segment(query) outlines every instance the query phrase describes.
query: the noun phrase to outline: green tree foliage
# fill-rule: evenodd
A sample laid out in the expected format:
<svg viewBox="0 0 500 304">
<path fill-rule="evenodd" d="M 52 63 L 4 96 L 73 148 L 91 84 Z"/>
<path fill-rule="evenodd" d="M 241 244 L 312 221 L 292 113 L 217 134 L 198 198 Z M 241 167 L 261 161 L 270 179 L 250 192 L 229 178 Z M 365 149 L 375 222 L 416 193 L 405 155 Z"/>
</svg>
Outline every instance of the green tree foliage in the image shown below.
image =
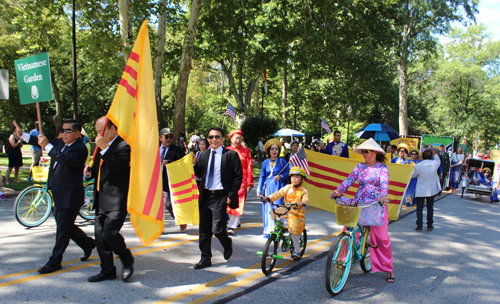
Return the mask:
<svg viewBox="0 0 500 304">
<path fill-rule="evenodd" d="M 252 116 L 249 116 L 242 122 L 241 127 L 244 137 L 244 141 L 246 145 L 253 153 L 257 151 L 255 148 L 257 145 L 260 137 L 262 137 L 266 140 L 270 138 L 270 134 L 272 134 L 279 130 L 279 123 L 278 119 L 272 117 L 264 116 L 261 121 L 260 115 L 256 115 Z"/>
</svg>

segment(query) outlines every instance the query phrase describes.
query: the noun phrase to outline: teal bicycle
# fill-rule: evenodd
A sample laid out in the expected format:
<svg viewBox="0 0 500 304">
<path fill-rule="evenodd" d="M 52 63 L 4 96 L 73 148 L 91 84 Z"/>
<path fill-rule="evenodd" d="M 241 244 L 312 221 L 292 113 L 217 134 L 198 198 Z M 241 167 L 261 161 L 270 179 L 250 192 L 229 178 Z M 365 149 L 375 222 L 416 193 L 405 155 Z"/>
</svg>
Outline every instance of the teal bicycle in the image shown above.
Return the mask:
<svg viewBox="0 0 500 304">
<path fill-rule="evenodd" d="M 47 184 L 43 185 L 33 185 L 23 190 L 17 197 L 14 204 L 14 214 L 17 221 L 22 225 L 28 228 L 36 227 L 42 224 L 47 220 L 51 213 L 53 205 L 53 197 L 51 191 L 47 189 Z M 95 217 L 95 212 L 93 209 L 93 201 L 94 179 L 83 183 L 85 195 L 85 200 L 84 204 L 79 211 L 79 215 L 86 220 L 93 220 Z"/>
<path fill-rule="evenodd" d="M 290 235 L 288 235 L 288 230 L 282 223 L 281 219 L 287 217 L 287 213 L 293 208 L 296 208 L 296 204 L 287 203 L 286 205 L 282 205 L 277 208 L 272 210 L 272 216 L 275 221 L 275 229 L 271 233 L 264 247 L 263 251 L 258 251 L 257 254 L 262 256 L 261 263 L 262 272 L 266 275 L 269 275 L 272 271 L 278 259 L 282 259 L 283 257 L 277 254 L 280 247 L 283 252 L 290 251 L 291 255 L 294 250 L 293 243 Z M 307 243 L 307 233 L 305 228 L 300 238 L 300 258 L 302 257 L 306 249 Z M 272 203 L 268 198 L 267 202 Z"/>
<path fill-rule="evenodd" d="M 330 249 L 327 260 L 325 271 L 325 283 L 327 291 L 334 296 L 340 293 L 346 284 L 352 264 L 359 261 L 362 270 L 366 273 L 371 271 L 370 248 L 378 248 L 370 243 L 370 226 L 361 226 L 358 222 L 359 215 L 362 209 L 377 203 L 383 205 L 379 200 L 363 207 L 351 206 L 336 205 L 336 220 L 338 225 L 347 227 L 334 241 Z"/>
</svg>

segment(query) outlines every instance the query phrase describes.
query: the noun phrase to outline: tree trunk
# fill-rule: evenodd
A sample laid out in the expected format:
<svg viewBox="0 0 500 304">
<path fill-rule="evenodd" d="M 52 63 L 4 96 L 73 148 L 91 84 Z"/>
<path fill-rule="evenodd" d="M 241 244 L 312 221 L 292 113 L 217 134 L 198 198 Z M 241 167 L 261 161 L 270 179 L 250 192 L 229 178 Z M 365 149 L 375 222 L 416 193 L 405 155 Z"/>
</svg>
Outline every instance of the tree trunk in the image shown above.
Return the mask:
<svg viewBox="0 0 500 304">
<path fill-rule="evenodd" d="M 398 63 L 399 81 L 399 135 L 408 135 L 408 121 L 407 98 L 407 62 L 406 58 L 401 57 Z"/>
<path fill-rule="evenodd" d="M 162 111 L 162 106 L 161 93 L 163 70 L 162 65 L 163 61 L 163 57 L 165 49 L 166 23 L 166 10 L 167 0 L 160 0 L 159 5 L 158 28 L 158 34 L 156 54 L 154 61 L 154 79 L 155 97 L 157 112 L 158 124 L 161 129 L 164 125 L 164 121 Z"/>
<path fill-rule="evenodd" d="M 43 121 L 50 122 L 54 125 L 55 128 L 62 125 L 62 108 L 60 95 L 59 90 L 56 83 L 54 79 L 52 77 L 52 86 L 54 98 L 55 108 L 56 114 L 52 116 L 52 115 L 45 116 L 43 117 Z"/>
<path fill-rule="evenodd" d="M 130 42 L 133 37 L 131 20 L 130 13 L 130 0 L 118 0 L 119 10 L 120 33 L 122 44 L 122 50 L 126 64 L 128 60 L 130 53 Z"/>
<path fill-rule="evenodd" d="M 256 84 L 254 88 L 254 115 L 257 115 L 259 112 L 259 74 L 257 77 Z"/>
<path fill-rule="evenodd" d="M 286 126 L 286 121 L 287 115 L 286 117 L 287 98 L 287 68 L 286 63 L 285 66 L 283 68 L 283 73 L 282 84 L 283 82 L 282 89 L 282 108 L 283 106 L 282 113 L 282 128 L 285 128 Z"/>
<path fill-rule="evenodd" d="M 185 117 L 186 95 L 191 67 L 192 56 L 194 48 L 197 26 L 201 10 L 203 0 L 192 0 L 188 24 L 188 28 L 185 34 L 182 53 L 178 83 L 175 95 L 174 118 L 174 136 L 177 136 L 180 132 L 184 132 L 185 128 Z"/>
</svg>

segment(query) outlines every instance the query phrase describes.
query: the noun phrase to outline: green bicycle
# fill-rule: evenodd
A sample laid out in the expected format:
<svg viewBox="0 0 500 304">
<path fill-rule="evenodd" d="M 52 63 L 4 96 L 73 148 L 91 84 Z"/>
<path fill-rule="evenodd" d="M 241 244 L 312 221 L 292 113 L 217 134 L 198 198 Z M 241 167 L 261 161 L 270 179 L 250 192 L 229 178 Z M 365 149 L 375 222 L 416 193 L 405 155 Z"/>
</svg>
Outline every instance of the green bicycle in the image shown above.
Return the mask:
<svg viewBox="0 0 500 304">
<path fill-rule="evenodd" d="M 33 185 L 23 190 L 17 197 L 14 204 L 14 214 L 17 221 L 22 225 L 28 228 L 36 227 L 42 224 L 47 220 L 51 213 L 53 205 L 53 199 L 51 191 L 47 189 L 47 184 L 43 185 Z M 86 220 L 93 220 L 95 217 L 95 212 L 93 209 L 93 201 L 94 179 L 83 183 L 85 195 L 85 202 L 79 211 L 79 215 Z"/>
<path fill-rule="evenodd" d="M 284 252 L 289 251 L 293 254 L 294 249 L 291 237 L 288 233 L 288 229 L 282 225 L 281 219 L 286 217 L 291 208 L 297 205 L 288 203 L 286 205 L 282 205 L 272 211 L 273 212 L 272 216 L 275 221 L 275 228 L 273 232 L 272 231 L 264 247 L 263 251 L 258 251 L 257 254 L 262 256 L 261 263 L 262 272 L 266 275 L 269 275 L 272 271 L 278 259 L 284 258 L 277 253 L 281 243 L 281 250 Z M 305 228 L 300 238 L 300 257 L 302 257 L 306 249 L 307 241 L 307 234 Z M 271 202 L 269 198 L 267 202 Z"/>
<path fill-rule="evenodd" d="M 360 262 L 361 269 L 366 273 L 371 271 L 370 248 L 378 248 L 370 244 L 370 226 L 361 226 L 358 222 L 359 215 L 362 209 L 370 206 L 376 203 L 382 205 L 379 200 L 368 205 L 360 207 L 356 206 L 352 206 L 336 205 L 336 220 L 338 225 L 345 226 L 346 229 L 336 238 L 331 247 L 328 256 L 325 271 L 325 283 L 327 291 L 334 296 L 341 292 L 347 281 L 352 263 Z"/>
</svg>

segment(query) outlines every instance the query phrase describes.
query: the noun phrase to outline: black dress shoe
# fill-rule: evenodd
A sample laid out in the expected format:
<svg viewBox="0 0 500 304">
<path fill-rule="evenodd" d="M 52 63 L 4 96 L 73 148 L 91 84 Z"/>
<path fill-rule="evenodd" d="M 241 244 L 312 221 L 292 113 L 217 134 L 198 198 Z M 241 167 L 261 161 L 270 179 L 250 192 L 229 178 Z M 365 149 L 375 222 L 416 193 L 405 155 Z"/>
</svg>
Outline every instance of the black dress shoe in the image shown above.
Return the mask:
<svg viewBox="0 0 500 304">
<path fill-rule="evenodd" d="M 108 275 L 101 273 L 98 274 L 90 277 L 88 279 L 89 282 L 100 282 L 106 280 L 111 280 L 116 279 L 116 273 L 112 274 L 108 274 Z"/>
<path fill-rule="evenodd" d="M 124 282 L 128 282 L 130 279 L 134 271 L 133 263 L 132 265 L 125 267 L 123 267 L 122 272 L 122 279 Z"/>
<path fill-rule="evenodd" d="M 79 259 L 82 261 L 87 261 L 90 257 L 92 253 L 92 250 L 96 247 L 95 245 L 95 241 L 94 244 L 89 248 L 84 250 L 84 255 Z"/>
<path fill-rule="evenodd" d="M 58 270 L 62 269 L 62 268 L 61 264 L 53 266 L 48 264 L 47 264 L 42 267 L 43 268 L 38 269 L 38 272 L 41 274 L 46 274 L 54 272 Z"/>
<path fill-rule="evenodd" d="M 428 226 L 427 229 L 427 231 L 431 231 L 435 228 L 432 226 Z"/>
<path fill-rule="evenodd" d="M 224 259 L 228 261 L 231 256 L 233 252 L 232 245 L 232 240 L 233 239 L 229 238 L 229 245 L 228 247 L 230 248 L 226 248 L 224 251 Z"/>
<path fill-rule="evenodd" d="M 194 269 L 202 269 L 206 267 L 208 267 L 212 265 L 211 260 L 207 258 L 202 258 L 198 263 L 194 265 Z"/>
<path fill-rule="evenodd" d="M 414 229 L 418 232 L 422 232 L 422 228 L 418 227 L 417 227 Z"/>
</svg>

